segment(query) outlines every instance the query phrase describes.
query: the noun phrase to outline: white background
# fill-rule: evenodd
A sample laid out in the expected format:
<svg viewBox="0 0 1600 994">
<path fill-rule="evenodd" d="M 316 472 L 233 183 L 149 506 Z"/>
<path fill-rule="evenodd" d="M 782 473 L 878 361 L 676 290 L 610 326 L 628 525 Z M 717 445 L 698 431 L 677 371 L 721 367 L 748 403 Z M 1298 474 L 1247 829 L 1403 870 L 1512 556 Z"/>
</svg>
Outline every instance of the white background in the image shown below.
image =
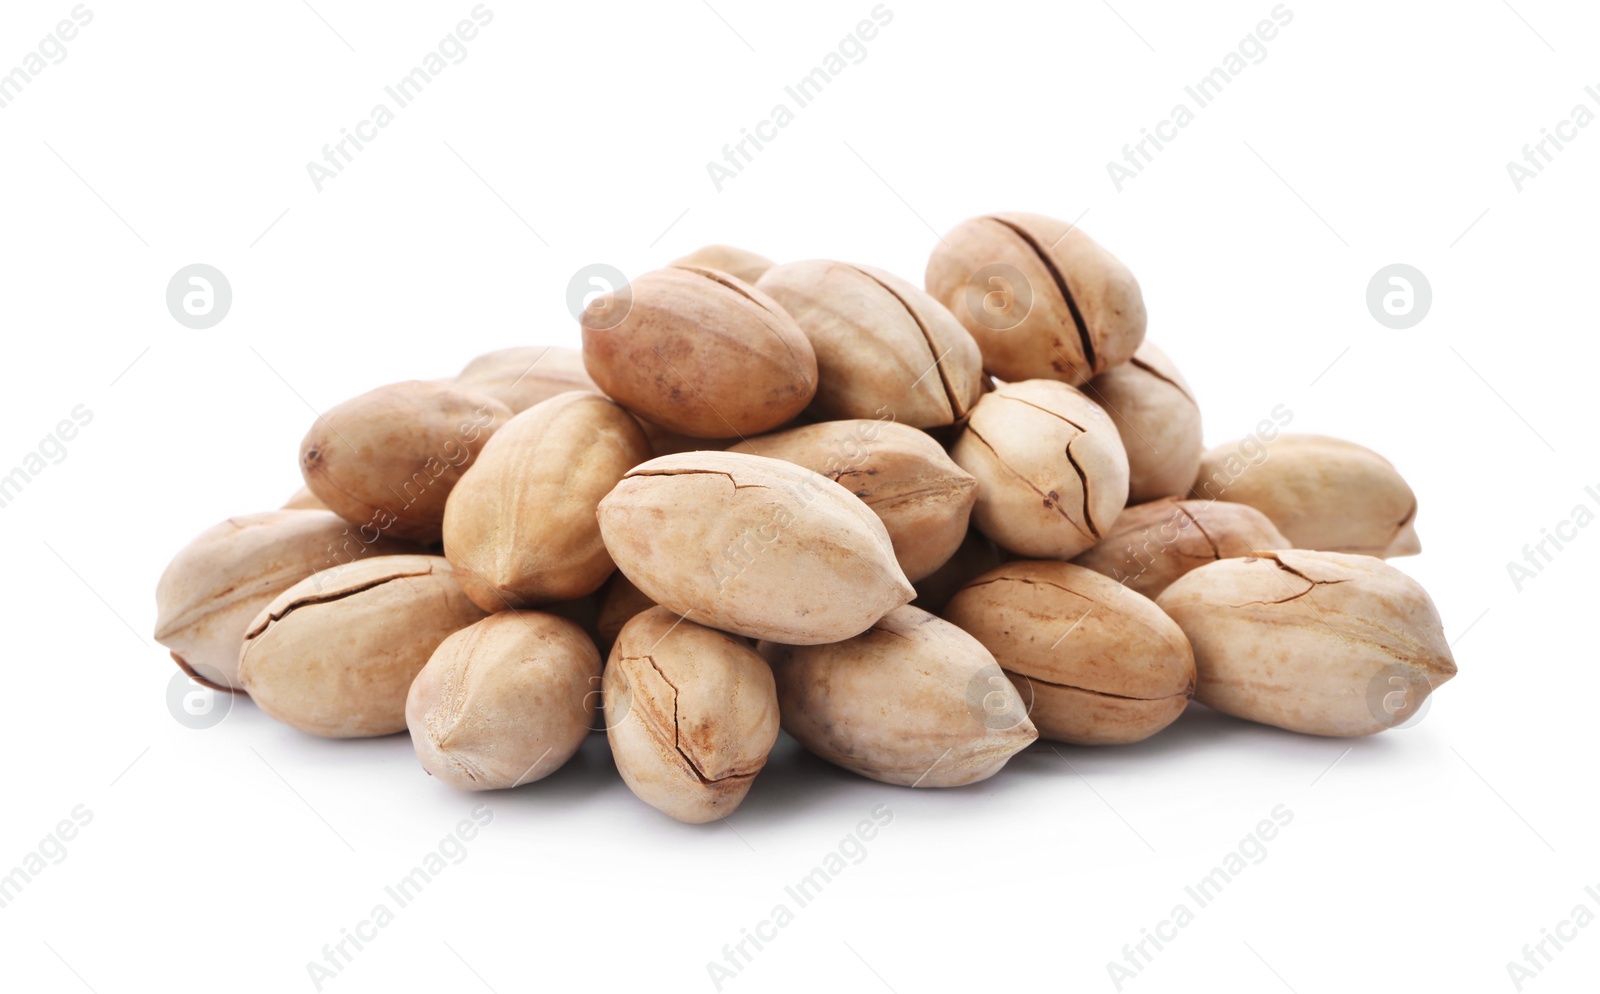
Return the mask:
<svg viewBox="0 0 1600 994">
<path fill-rule="evenodd" d="M 491 4 L 494 22 L 320 194 L 305 169 L 471 11 L 470 1 L 110 4 L 1 115 L 0 283 L 5 351 L 0 473 L 21 462 L 78 403 L 94 420 L 0 515 L 6 551 L 0 874 L 21 863 L 78 804 L 94 819 L 0 916 L 0 986 L 13 991 L 312 991 L 306 970 L 482 801 L 493 823 L 324 990 L 714 990 L 705 965 L 759 922 L 878 804 L 894 821 L 725 991 L 1115 990 L 1107 969 L 1279 804 L 1294 821 L 1125 991 L 1515 990 L 1505 967 L 1600 885 L 1593 819 L 1594 599 L 1600 528 L 1588 529 L 1518 593 L 1505 568 L 1600 485 L 1594 418 L 1597 127 L 1589 127 L 1519 194 L 1505 168 L 1600 85 L 1593 5 L 1537 0 L 1342 4 L 1289 0 L 1294 22 L 1121 193 L 1105 170 L 1271 11 L 1271 1 L 890 4 L 893 23 L 720 194 L 705 170 L 871 12 L 871 0 Z M 831 256 L 880 265 L 918 282 L 935 237 L 972 214 L 1014 208 L 1076 219 L 1141 278 L 1151 330 L 1201 396 L 1212 445 L 1243 434 L 1278 403 L 1295 411 L 1294 430 L 1339 434 L 1382 450 L 1419 491 L 1424 555 L 1397 563 L 1434 593 L 1461 667 L 1419 726 L 1355 743 L 1296 736 L 1194 710 L 1151 742 L 1109 751 L 1033 746 L 991 781 L 959 791 L 908 791 L 861 780 L 782 746 L 729 823 L 681 827 L 634 799 L 598 739 L 558 775 L 507 795 L 459 796 L 421 773 L 406 738 L 320 742 L 269 721 L 244 701 L 215 729 L 183 728 L 164 704 L 172 664 L 151 638 L 155 578 L 190 536 L 228 515 L 275 507 L 297 487 L 296 447 L 314 412 L 389 380 L 449 376 L 478 352 L 509 345 L 578 343 L 564 289 L 577 268 L 600 260 L 637 275 L 710 241 L 746 246 L 780 260 Z M 1393 261 L 1418 266 L 1432 283 L 1432 313 L 1409 331 L 1381 327 L 1364 304 L 1368 278 Z M 228 274 L 235 303 L 217 328 L 191 331 L 166 312 L 168 278 L 195 261 Z M 0 8 L 0 73 L 20 63 L 73 4 L 58 0 Z M 1524 990 L 1589 990 L 1600 963 L 1600 927 L 1588 927 Z"/>
</svg>

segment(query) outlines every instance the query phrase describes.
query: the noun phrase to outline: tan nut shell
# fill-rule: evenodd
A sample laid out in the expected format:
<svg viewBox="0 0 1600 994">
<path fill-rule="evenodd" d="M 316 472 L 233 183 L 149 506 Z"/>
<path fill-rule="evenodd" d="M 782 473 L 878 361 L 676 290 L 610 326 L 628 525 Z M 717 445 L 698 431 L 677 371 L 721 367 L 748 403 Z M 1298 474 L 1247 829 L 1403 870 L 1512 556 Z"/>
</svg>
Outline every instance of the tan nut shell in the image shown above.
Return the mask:
<svg viewBox="0 0 1600 994">
<path fill-rule="evenodd" d="M 560 394 L 515 416 L 495 433 L 449 495 L 443 522 L 444 554 L 458 570 L 460 583 L 475 603 L 488 612 L 584 597 L 598 589 L 615 568 L 601 538 L 595 513 L 600 501 L 628 470 L 651 457 L 649 441 L 633 417 L 608 399 L 587 391 Z"/>
<path fill-rule="evenodd" d="M 691 451 L 707 451 L 724 450 L 738 439 L 733 437 L 721 439 L 707 438 L 696 438 L 674 432 L 641 418 L 636 418 L 650 442 L 653 456 L 659 456 Z"/>
<path fill-rule="evenodd" d="M 544 612 L 520 611 L 495 614 L 450 635 L 438 647 L 409 688 L 405 716 L 417 757 L 426 771 L 458 790 L 485 790 L 509 788 L 539 780 L 558 769 L 580 748 L 592 725 L 601 680 L 601 660 L 591 639 L 574 623 Z"/>
<path fill-rule="evenodd" d="M 1456 666 L 1434 604 L 1419 583 L 1379 559 L 1365 556 L 1290 550 L 1244 559 L 1224 559 L 1191 572 L 1171 585 L 1157 602 L 1182 627 L 1194 649 L 1198 672 L 1196 700 L 1224 713 L 1294 731 L 1327 736 L 1362 736 L 1396 726 L 1416 715 L 1429 694 L 1456 674 Z"/>
<path fill-rule="evenodd" d="M 1068 559 L 1097 544 L 1114 523 L 1126 503 L 1129 475 L 1127 456 L 1115 426 L 1107 414 L 1075 388 L 1049 379 L 1004 384 L 982 397 L 952 451 L 954 461 L 978 480 L 979 488 L 972 520 L 983 533 L 1010 552 L 1033 558 Z"/>
<path fill-rule="evenodd" d="M 850 420 L 808 425 L 750 439 L 727 449 L 789 461 L 833 479 L 866 503 L 884 523 L 905 576 L 914 582 L 929 575 L 951 557 L 967 533 L 970 513 L 976 497 L 976 480 L 952 461 L 941 446 L 925 432 L 893 422 Z"/>
<path fill-rule="evenodd" d="M 727 245 L 716 244 L 703 247 L 669 264 L 676 267 L 712 269 L 727 273 L 749 284 L 755 284 L 767 270 L 775 266 L 772 260 L 750 251 Z"/>
<path fill-rule="evenodd" d="M 975 638 L 929 612 L 908 606 L 895 609 L 858 637 L 831 645 L 793 646 L 764 642 L 758 647 L 775 671 L 784 730 L 822 759 L 874 780 L 912 787 L 952 787 L 978 782 L 998 772 L 1011 757 L 1036 739 L 1038 734 L 1014 688 L 1003 677 L 993 657 Z"/>
<path fill-rule="evenodd" d="M 1241 449 L 1250 439 L 1218 447 L 1205 453 L 1193 490 L 1193 497 L 1233 501 L 1253 506 L 1269 517 L 1296 548 L 1393 558 L 1418 554 L 1422 550 L 1414 525 L 1418 507 L 1415 493 L 1389 461 L 1361 445 L 1335 438 L 1313 435 L 1281 435 L 1266 444 L 1265 458 L 1254 464 Z"/>
<path fill-rule="evenodd" d="M 471 361 L 456 378 L 455 385 L 462 389 L 491 396 L 505 404 L 514 413 L 519 413 L 547 399 L 574 390 L 600 391 L 585 370 L 581 351 L 571 348 L 539 346 L 508 348 L 484 354 Z"/>
<path fill-rule="evenodd" d="M 398 538 L 426 544 L 439 540 L 447 495 L 494 431 L 512 416 L 508 407 L 492 398 L 433 383 L 410 381 L 378 388 L 334 407 L 316 420 L 301 443 L 300 466 L 308 488 L 344 520 Z"/>
<path fill-rule="evenodd" d="M 656 458 L 630 471 L 599 507 L 600 532 L 619 569 L 650 599 L 700 623 L 728 632 L 797 644 L 831 643 L 860 633 L 889 610 L 909 601 L 915 593 L 896 561 L 889 536 L 879 518 L 847 489 L 819 474 L 787 462 L 742 453 L 694 452 Z"/>
<path fill-rule="evenodd" d="M 287 501 L 282 505 L 283 509 L 328 510 L 327 506 L 306 487 L 302 487 L 293 493 Z"/>
<path fill-rule="evenodd" d="M 1293 547 L 1266 516 L 1249 505 L 1220 501 L 1166 499 L 1127 507 L 1102 542 L 1074 559 L 1075 563 L 1105 575 L 1152 600 L 1183 574 L 1220 559 L 1248 556 L 1258 551 L 1274 551 Z"/>
<path fill-rule="evenodd" d="M 747 283 L 713 269 L 667 268 L 642 275 L 623 290 L 596 296 L 582 314 L 584 359 L 588 372 L 605 393 L 632 412 L 676 433 L 712 439 L 755 434 L 781 426 L 805 409 L 817 389 L 816 356 L 804 333 L 776 302 Z"/>
<path fill-rule="evenodd" d="M 779 731 L 778 702 L 771 669 L 744 640 L 682 619 L 658 606 L 636 616 L 624 626 L 607 663 L 603 681 L 607 734 L 619 772 L 635 796 L 679 821 L 698 824 L 728 815 L 739 806 L 765 762 Z"/>
<path fill-rule="evenodd" d="M 914 584 L 917 594 L 911 605 L 933 613 L 942 613 L 951 598 L 962 588 L 979 576 L 1001 565 L 1007 559 L 1002 550 L 975 528 L 969 528 L 968 533 L 954 554 L 934 573 Z"/>
<path fill-rule="evenodd" d="M 1041 737 L 1079 745 L 1116 745 L 1141 741 L 1170 725 L 1185 710 L 1195 685 L 1194 656 L 1182 631 L 1155 603 L 1096 572 L 1064 562 L 1020 561 L 1006 564 L 973 581 L 952 599 L 943 616 L 982 642 L 1014 682 Z"/>
<path fill-rule="evenodd" d="M 326 510 L 283 510 L 233 517 L 206 530 L 178 552 L 157 583 L 155 639 L 169 649 L 176 663 L 198 681 L 218 689 L 239 689 L 238 659 L 247 626 L 272 599 L 311 574 L 365 556 L 413 552 L 416 548 L 382 536 L 366 543 L 347 522 Z"/>
<path fill-rule="evenodd" d="M 1164 353 L 1147 340 L 1129 362 L 1103 372 L 1084 386 L 1083 391 L 1109 414 L 1117 426 L 1130 462 L 1130 503 L 1143 503 L 1163 498 L 1185 496 L 1194 482 L 1204 450 L 1200 410 L 1186 381 Z"/>
<path fill-rule="evenodd" d="M 1139 285 L 1127 267 L 1073 224 L 1036 214 L 1006 213 L 968 219 L 945 236 L 934 249 L 924 278 L 927 291 L 950 310 L 979 343 L 986 370 L 1003 380 L 1054 379 L 1077 385 L 1132 358 L 1145 336 L 1146 312 Z"/>
<path fill-rule="evenodd" d="M 948 425 L 965 416 L 981 393 L 982 360 L 977 343 L 943 305 L 912 284 L 882 270 L 819 259 L 774 266 L 756 284 L 793 316 L 815 349 L 819 372 L 818 391 L 808 413 L 819 419 L 887 418 L 916 428 Z"/>
<path fill-rule="evenodd" d="M 372 737 L 406 729 L 406 696 L 413 680 L 445 637 L 485 617 L 461 590 L 447 561 L 437 556 L 403 555 L 374 557 L 308 577 L 283 592 L 261 611 L 247 629 L 238 667 L 242 684 L 264 713 L 302 731 L 327 738 Z"/>
<path fill-rule="evenodd" d="M 608 654 L 625 624 L 635 616 L 657 605 L 642 593 L 624 574 L 619 571 L 614 573 L 603 589 L 600 609 L 597 622 L 598 645 L 602 651 Z"/>
</svg>

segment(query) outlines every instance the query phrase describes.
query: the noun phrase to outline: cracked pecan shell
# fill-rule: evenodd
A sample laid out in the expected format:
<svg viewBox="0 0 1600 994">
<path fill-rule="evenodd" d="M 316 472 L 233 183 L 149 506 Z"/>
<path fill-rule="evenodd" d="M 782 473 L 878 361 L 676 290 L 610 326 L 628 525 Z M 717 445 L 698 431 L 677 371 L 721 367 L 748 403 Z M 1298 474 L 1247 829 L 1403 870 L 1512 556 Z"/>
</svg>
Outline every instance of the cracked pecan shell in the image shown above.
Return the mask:
<svg viewBox="0 0 1600 994">
<path fill-rule="evenodd" d="M 1257 552 L 1293 548 L 1291 544 L 1265 515 L 1246 504 L 1204 500 L 1167 499 L 1126 507 L 1102 542 L 1072 561 L 1103 574 L 1152 600 L 1184 574 L 1219 559 L 1245 557 Z"/>
<path fill-rule="evenodd" d="M 1147 340 L 1129 362 L 1106 371 L 1083 386 L 1084 392 L 1111 415 L 1125 446 L 1130 464 L 1130 503 L 1141 503 L 1187 494 L 1197 474 L 1204 449 L 1201 412 L 1191 390 L 1177 368 L 1160 349 Z"/>
<path fill-rule="evenodd" d="M 201 533 L 176 555 L 157 583 L 155 639 L 169 649 L 175 662 L 194 679 L 217 689 L 237 690 L 239 654 L 247 626 L 274 597 L 314 573 L 364 556 L 398 554 L 416 551 L 413 546 L 379 535 L 367 536 L 330 511 L 287 509 L 233 517 Z"/>
<path fill-rule="evenodd" d="M 1043 738 L 1081 745 L 1128 744 L 1146 739 L 1171 724 L 1184 710 L 1194 690 L 1196 672 L 1193 654 L 1181 629 L 1149 599 L 1090 569 L 1056 561 L 1020 561 L 1006 564 L 979 577 L 954 595 L 943 616 L 982 642 L 1016 686 Z"/>
<path fill-rule="evenodd" d="M 1437 611 L 1425 590 L 1410 577 L 1374 557 L 1287 549 L 1249 558 L 1224 559 L 1193 571 L 1172 584 L 1156 601 L 1184 630 L 1194 649 L 1198 675 L 1195 699 L 1223 713 L 1294 731 L 1329 736 L 1362 736 L 1386 730 L 1417 714 L 1430 693 L 1456 674 L 1456 666 Z"/>
<path fill-rule="evenodd" d="M 984 534 L 1011 553 L 1031 558 L 1070 559 L 1100 542 L 1126 504 L 1129 484 L 1129 461 L 1116 427 L 1107 414 L 1077 389 L 1053 380 L 1032 380 L 1001 385 L 981 398 L 951 453 L 955 462 L 979 481 L 973 521 Z"/>
<path fill-rule="evenodd" d="M 677 267 L 700 268 L 722 271 L 752 285 L 769 269 L 776 265 L 773 261 L 759 254 L 740 248 L 723 244 L 706 245 L 674 261 L 670 265 Z"/>
<path fill-rule="evenodd" d="M 465 596 L 448 561 L 436 555 L 377 556 L 313 574 L 286 590 L 265 607 L 246 630 L 237 670 L 243 687 L 266 714 L 307 733 L 330 738 L 376 737 L 406 730 L 406 696 L 414 678 L 445 638 L 486 615 Z"/>
<path fill-rule="evenodd" d="M 930 257 L 925 276 L 926 290 L 954 314 L 980 345 L 985 370 L 1004 380 L 1053 379 L 1077 385 L 1132 358 L 1145 336 L 1146 311 L 1137 279 L 1119 260 L 1073 224 L 1037 214 L 1003 213 L 968 219 L 942 238 Z"/>
<path fill-rule="evenodd" d="M 891 609 L 909 601 L 916 593 L 897 564 L 888 531 L 872 510 L 837 482 L 790 462 L 742 453 L 693 452 L 655 458 L 629 471 L 598 507 L 600 530 L 614 562 L 645 597 L 697 622 L 741 635 L 797 644 L 834 642 L 858 634 Z"/>
<path fill-rule="evenodd" d="M 761 433 L 788 422 L 806 408 L 817 391 L 817 361 L 812 346 L 793 318 L 766 294 L 725 272 L 695 267 L 671 267 L 644 274 L 624 288 L 595 297 L 582 314 L 583 356 L 587 371 L 604 393 L 632 412 L 672 432 L 699 438 L 720 438 Z"/>
<path fill-rule="evenodd" d="M 982 392 L 982 358 L 976 341 L 943 305 L 916 286 L 880 269 L 824 260 L 810 260 L 772 267 L 756 284 L 793 316 L 815 349 L 820 381 L 808 414 L 819 419 L 887 418 L 917 428 L 949 425 L 964 417 Z"/>
<path fill-rule="evenodd" d="M 933 573 L 953 555 L 967 533 L 977 485 L 973 477 L 954 463 L 937 441 L 923 431 L 899 423 L 848 419 L 804 426 L 753 438 L 730 447 L 727 451 L 759 455 L 794 463 L 840 483 L 873 510 L 888 531 L 897 560 L 909 580 L 916 582 Z"/>
<path fill-rule="evenodd" d="M 1250 438 L 1212 449 L 1204 455 L 1191 497 L 1246 503 L 1268 516 L 1296 548 L 1391 558 L 1416 555 L 1422 550 L 1415 526 L 1418 504 L 1416 495 L 1394 466 L 1380 455 L 1356 443 L 1319 435 L 1281 435 L 1266 443 Z"/>
<path fill-rule="evenodd" d="M 624 625 L 607 661 L 603 682 L 607 735 L 619 772 L 635 796 L 677 820 L 697 824 L 726 816 L 739 806 L 765 762 L 779 732 L 779 709 L 773 674 L 764 660 L 743 639 L 685 620 L 664 607 L 654 607 L 635 616 Z"/>
<path fill-rule="evenodd" d="M 980 642 L 956 626 L 918 608 L 907 606 L 895 609 L 858 637 L 830 645 L 792 646 L 763 642 L 758 649 L 775 670 L 784 730 L 822 759 L 874 780 L 910 787 L 952 787 L 975 783 L 996 774 L 1011 757 L 1039 737 L 1015 689 L 1003 677 L 992 656 Z"/>
</svg>

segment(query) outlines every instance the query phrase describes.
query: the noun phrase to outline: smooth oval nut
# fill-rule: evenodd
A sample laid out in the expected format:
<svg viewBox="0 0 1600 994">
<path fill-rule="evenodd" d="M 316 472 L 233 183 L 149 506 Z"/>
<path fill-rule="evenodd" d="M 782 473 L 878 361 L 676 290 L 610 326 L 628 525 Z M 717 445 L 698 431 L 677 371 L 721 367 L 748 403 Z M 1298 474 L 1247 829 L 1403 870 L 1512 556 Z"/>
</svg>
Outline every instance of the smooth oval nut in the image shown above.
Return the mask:
<svg viewBox="0 0 1600 994">
<path fill-rule="evenodd" d="M 607 662 L 603 682 L 607 734 L 619 772 L 635 796 L 679 821 L 700 824 L 728 815 L 743 801 L 777 739 L 779 728 L 778 702 L 771 669 L 744 640 L 682 618 L 658 606 L 633 617 L 623 628 Z"/>
<path fill-rule="evenodd" d="M 1014 683 L 1041 737 L 1078 745 L 1117 745 L 1143 741 L 1168 726 L 1184 712 L 1197 680 L 1194 657 L 1183 631 L 1151 600 L 1098 573 L 1066 562 L 1017 560 L 977 578 L 953 597 L 943 616 L 983 643 Z"/>
<path fill-rule="evenodd" d="M 795 417 L 810 403 L 817 389 L 816 355 L 803 331 L 774 300 L 748 284 L 716 270 L 675 267 L 647 273 L 622 290 L 596 296 L 583 313 L 583 353 L 587 371 L 604 392 L 633 413 L 671 431 L 695 437 L 714 438 L 756 434 L 776 428 Z M 632 302 L 624 309 L 618 301 L 625 291 Z"/>
<path fill-rule="evenodd" d="M 951 460 L 942 447 L 925 432 L 892 421 L 850 420 L 807 425 L 745 440 L 726 450 L 776 458 L 802 466 L 840 483 L 866 504 L 883 522 L 902 570 L 913 583 L 931 574 L 950 558 L 966 536 L 971 510 L 976 498 L 976 480 Z"/>
<path fill-rule="evenodd" d="M 1184 574 L 1219 559 L 1245 557 L 1257 552 L 1293 548 L 1292 544 L 1263 513 L 1245 504 L 1205 500 L 1166 499 L 1127 507 L 1101 542 L 1072 561 L 1105 575 L 1152 600 Z"/>
<path fill-rule="evenodd" d="M 892 611 L 859 636 L 830 645 L 794 646 L 763 641 L 758 648 L 774 669 L 784 730 L 820 758 L 870 779 L 910 787 L 955 787 L 978 782 L 996 774 L 1010 758 L 1039 737 L 1021 699 L 982 644 L 956 626 L 917 608 L 906 606 Z"/>
<path fill-rule="evenodd" d="M 1194 649 L 1198 673 L 1195 700 L 1224 713 L 1301 733 L 1347 737 L 1373 734 L 1401 724 L 1417 715 L 1430 694 L 1456 674 L 1456 664 L 1433 602 L 1419 583 L 1375 557 L 1287 549 L 1253 558 L 1221 560 L 1193 571 L 1169 586 L 1157 602 L 1183 629 Z"/>
<path fill-rule="evenodd" d="M 450 493 L 443 521 L 444 554 L 457 569 L 464 590 L 485 611 L 521 608 L 582 597 L 597 591 L 614 569 L 595 518 L 598 505 L 632 467 L 651 458 L 650 442 L 632 416 L 608 399 L 590 392 L 570 392 L 553 397 L 513 417 L 492 436 Z"/>
<path fill-rule="evenodd" d="M 601 682 L 602 661 L 591 639 L 574 623 L 546 612 L 500 612 L 453 633 L 440 644 L 410 686 L 406 704 L 406 721 L 418 759 L 426 771 L 454 788 L 473 791 L 511 788 L 542 779 L 558 769 L 578 751 L 591 729 Z"/>
<path fill-rule="evenodd" d="M 709 269 L 724 272 L 753 286 L 764 273 L 775 265 L 773 261 L 756 253 L 729 245 L 715 244 L 700 248 L 672 262 L 671 266 L 677 267 Z"/>
<path fill-rule="evenodd" d="M 792 315 L 815 349 L 819 373 L 818 391 L 808 411 L 814 417 L 826 420 L 886 418 L 917 428 L 952 424 L 966 415 L 982 390 L 982 359 L 977 343 L 941 303 L 910 283 L 879 269 L 824 260 L 813 260 L 774 266 L 756 284 Z"/>
<path fill-rule="evenodd" d="M 957 317 L 980 345 L 985 369 L 1003 380 L 1054 379 L 1077 385 L 1132 358 L 1145 336 L 1146 312 L 1138 282 L 1121 262 L 1073 224 L 1036 214 L 1006 213 L 968 219 L 946 235 L 934 249 L 925 274 L 925 288 Z"/>
<path fill-rule="evenodd" d="M 1422 549 L 1414 526 L 1418 507 L 1416 495 L 1392 464 L 1374 451 L 1349 441 L 1317 435 L 1282 435 L 1267 441 L 1252 437 L 1213 449 L 1205 453 L 1191 497 L 1245 503 L 1265 513 L 1296 548 L 1391 558 L 1418 554 Z"/>
<path fill-rule="evenodd" d="M 454 385 L 461 389 L 490 396 L 502 402 L 515 414 L 560 394 L 572 391 L 601 392 L 585 370 L 581 351 L 571 348 L 540 346 L 507 348 L 484 354 L 472 360 L 455 378 Z"/>
<path fill-rule="evenodd" d="M 512 416 L 510 410 L 499 400 L 431 382 L 411 381 L 381 387 L 331 408 L 317 419 L 301 443 L 300 464 L 307 487 L 333 511 L 362 530 L 424 544 L 439 541 L 447 496 L 494 431 Z"/>
<path fill-rule="evenodd" d="M 344 565 L 362 557 L 415 552 L 415 547 L 380 535 L 370 540 L 354 531 L 345 520 L 326 510 L 283 510 L 232 517 L 204 531 L 177 553 L 158 581 L 156 593 L 157 613 L 154 638 L 169 649 L 175 662 L 196 681 L 219 690 L 239 690 L 238 662 L 245 631 L 259 612 L 279 594 L 314 573 Z"/>
<path fill-rule="evenodd" d="M 462 591 L 447 560 L 439 556 L 403 555 L 374 557 L 299 581 L 268 604 L 247 628 L 239 661 L 240 682 L 264 713 L 301 731 L 327 738 L 373 737 L 406 729 L 406 699 L 411 683 L 440 644 L 450 635 L 486 616 Z"/>
<path fill-rule="evenodd" d="M 978 480 L 979 488 L 972 519 L 982 532 L 1011 553 L 1032 558 L 1070 559 L 1100 542 L 1126 504 L 1129 482 L 1128 459 L 1115 425 L 1105 412 L 1075 388 L 1051 379 L 1002 384 L 981 399 L 951 453 L 955 462 Z"/>
<path fill-rule="evenodd" d="M 1205 450 L 1200 411 L 1191 389 L 1174 364 L 1161 350 L 1147 340 L 1127 363 L 1101 373 L 1083 387 L 1085 393 L 1111 416 L 1123 441 L 1130 462 L 1130 503 L 1138 504 L 1189 493 Z"/>
<path fill-rule="evenodd" d="M 604 541 L 619 569 L 651 600 L 697 622 L 727 632 L 797 644 L 835 642 L 860 633 L 888 611 L 910 600 L 915 592 L 898 565 L 888 532 L 873 511 L 837 482 L 792 463 L 743 453 L 694 452 L 660 457 L 633 468 L 599 506 L 599 522 Z"/>
</svg>

